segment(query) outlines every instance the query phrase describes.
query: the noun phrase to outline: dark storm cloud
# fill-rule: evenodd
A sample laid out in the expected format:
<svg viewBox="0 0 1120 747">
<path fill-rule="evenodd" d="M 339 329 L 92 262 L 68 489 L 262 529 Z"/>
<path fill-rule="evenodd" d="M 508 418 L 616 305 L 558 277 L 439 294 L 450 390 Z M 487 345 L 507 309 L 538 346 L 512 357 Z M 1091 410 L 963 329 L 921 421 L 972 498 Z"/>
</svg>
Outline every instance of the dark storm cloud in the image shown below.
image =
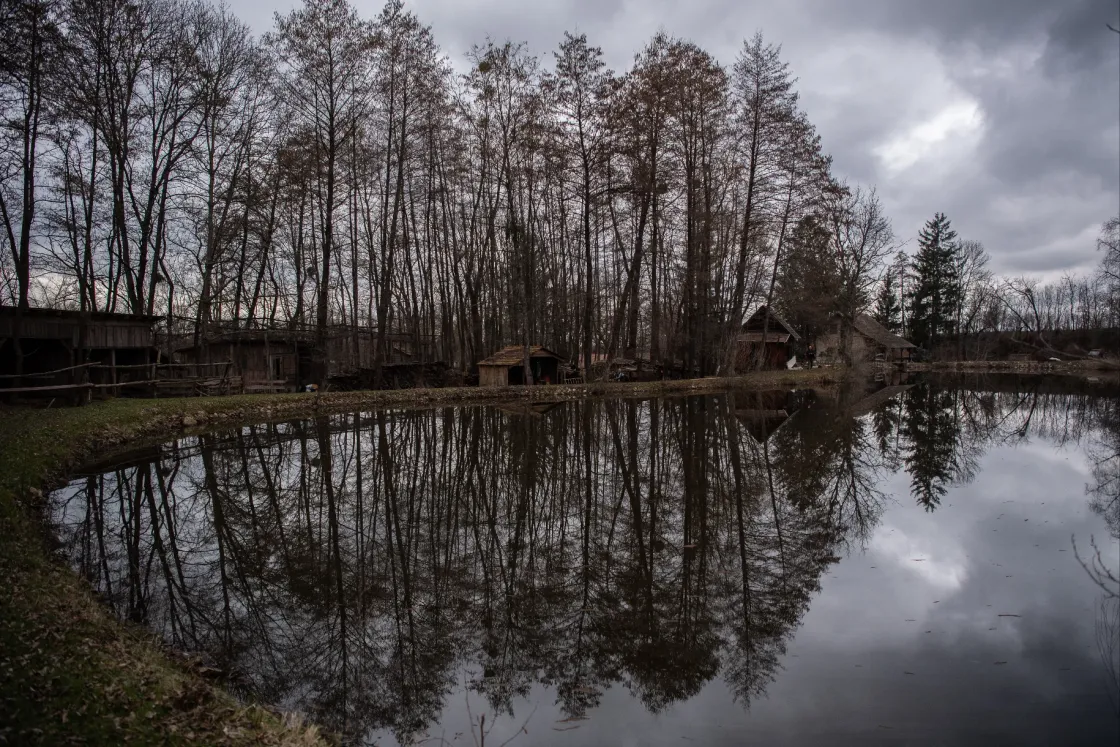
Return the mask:
<svg viewBox="0 0 1120 747">
<path fill-rule="evenodd" d="M 470 47 L 487 39 L 525 41 L 546 67 L 565 30 L 587 34 L 613 69 L 624 70 L 651 35 L 660 29 L 695 42 L 730 67 L 744 39 L 760 29 L 769 41 L 779 43 L 799 82 L 805 109 L 816 124 L 841 176 L 878 186 L 900 239 L 911 239 L 934 211 L 946 211 L 962 236 L 983 241 L 998 272 L 1059 274 L 1068 270 L 1091 270 L 1099 260 L 1094 239 L 1102 221 L 1120 212 L 1120 37 L 1104 28 L 1107 22 L 1120 27 L 1120 4 L 1115 0 L 845 0 L 790 0 L 781 4 L 756 0 L 564 0 L 528 3 L 522 0 L 416 0 L 407 3 L 433 30 L 438 41 L 459 70 Z M 261 33 L 271 25 L 271 13 L 246 0 L 232 0 L 233 8 Z M 374 17 L 382 5 L 375 0 L 352 0 L 365 17 Z M 280 11 L 294 6 L 293 0 L 281 0 Z"/>
<path fill-rule="evenodd" d="M 861 17 L 887 37 L 924 40 L 936 50 L 950 81 L 979 106 L 984 118 L 983 134 L 974 154 L 977 171 L 967 183 L 948 181 L 940 185 L 949 193 L 946 207 L 961 233 L 984 240 L 1002 271 L 1051 272 L 1096 264 L 1092 235 L 1106 216 L 1120 212 L 1120 41 L 1104 24 L 1119 25 L 1120 7 L 1114 0 L 1003 3 L 954 0 L 937 4 L 935 13 L 927 2 L 867 0 L 855 3 Z"/>
</svg>

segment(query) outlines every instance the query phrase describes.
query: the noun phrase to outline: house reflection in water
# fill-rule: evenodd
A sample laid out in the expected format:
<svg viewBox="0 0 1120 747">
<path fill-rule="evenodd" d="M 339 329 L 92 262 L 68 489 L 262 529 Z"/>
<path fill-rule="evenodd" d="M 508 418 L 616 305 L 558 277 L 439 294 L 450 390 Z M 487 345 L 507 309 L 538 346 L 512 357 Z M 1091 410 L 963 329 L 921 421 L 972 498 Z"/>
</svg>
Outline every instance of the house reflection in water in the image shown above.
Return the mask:
<svg viewBox="0 0 1120 747">
<path fill-rule="evenodd" d="M 736 394 L 736 404 L 735 415 L 749 435 L 759 444 L 764 443 L 788 422 L 792 415 L 815 399 L 815 391 L 807 390 L 771 390 Z"/>
</svg>

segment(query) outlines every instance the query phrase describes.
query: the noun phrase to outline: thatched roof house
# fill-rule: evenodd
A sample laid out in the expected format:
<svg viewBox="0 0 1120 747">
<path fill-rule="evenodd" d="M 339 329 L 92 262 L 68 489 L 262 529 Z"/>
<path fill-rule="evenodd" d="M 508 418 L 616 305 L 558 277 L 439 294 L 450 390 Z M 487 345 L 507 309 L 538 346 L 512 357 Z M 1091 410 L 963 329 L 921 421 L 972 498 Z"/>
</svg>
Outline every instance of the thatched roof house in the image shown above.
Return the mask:
<svg viewBox="0 0 1120 747">
<path fill-rule="evenodd" d="M 852 322 L 852 327 L 864 340 L 867 347 L 874 354 L 882 354 L 888 360 L 908 360 L 912 349 L 917 348 L 914 344 L 898 335 L 891 332 L 872 317 L 866 314 L 858 314 Z"/>
</svg>

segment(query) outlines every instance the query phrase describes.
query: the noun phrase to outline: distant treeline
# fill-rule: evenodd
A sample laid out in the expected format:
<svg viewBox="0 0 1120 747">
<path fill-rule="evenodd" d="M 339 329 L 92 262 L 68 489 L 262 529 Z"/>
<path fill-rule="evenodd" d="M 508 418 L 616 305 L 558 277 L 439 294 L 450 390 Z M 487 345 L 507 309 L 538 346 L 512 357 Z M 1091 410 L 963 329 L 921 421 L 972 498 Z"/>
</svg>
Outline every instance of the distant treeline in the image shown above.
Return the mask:
<svg viewBox="0 0 1120 747">
<path fill-rule="evenodd" d="M 1053 357 L 1056 352 L 1075 357 L 1087 357 L 1092 350 L 1100 350 L 1102 355 L 1113 356 L 1120 352 L 1120 327 L 1089 329 L 1044 329 L 1040 332 L 1031 330 L 1009 331 L 988 331 L 947 337 L 929 351 L 938 359 L 946 360 L 961 359 L 966 360 L 989 359 L 1001 360 L 1016 355 L 1023 355 L 1038 359 Z"/>
<path fill-rule="evenodd" d="M 395 0 L 369 21 L 343 0 L 306 0 L 259 40 L 227 9 L 199 0 L 0 0 L 5 45 L 0 55 L 0 303 L 164 315 L 177 333 L 208 335 L 217 325 L 311 325 L 325 335 L 330 324 L 368 325 L 436 338 L 441 359 L 465 367 L 510 341 L 541 343 L 589 363 L 593 352 L 676 360 L 705 373 L 727 367 L 737 326 L 750 308 L 778 297 L 809 330 L 823 313 L 844 318 L 867 308 L 891 276 L 885 264 L 898 248 L 875 191 L 837 181 L 778 47 L 755 35 L 727 67 L 691 42 L 659 32 L 623 72 L 610 71 L 586 36 L 566 34 L 546 64 L 520 43 L 488 41 L 469 50 L 465 74 L 457 75 L 425 24 Z M 993 307 L 968 300 L 958 316 L 988 320 Z M 1002 304 L 1015 318 L 1029 319 L 1031 310 L 1017 302 Z"/>
<path fill-rule="evenodd" d="M 1030 276 L 999 277 L 989 270 L 989 256 L 980 242 L 959 239 L 946 215 L 938 213 L 920 230 L 917 250 L 912 256 L 900 251 L 881 273 L 871 312 L 887 329 L 946 357 L 974 357 L 1029 352 L 1032 348 L 1077 353 L 1100 347 L 1117 351 L 1115 329 L 1120 326 L 1120 219 L 1114 218 L 1103 224 L 1098 242 L 1102 262 L 1094 273 L 1085 274 L 1068 273 L 1050 283 Z M 800 245 L 778 272 L 781 290 L 775 304 L 809 335 L 830 325 L 838 307 L 834 293 L 835 281 L 816 268 L 829 267 L 819 254 L 802 254 Z M 860 298 L 857 305 L 863 308 L 870 299 Z"/>
</svg>

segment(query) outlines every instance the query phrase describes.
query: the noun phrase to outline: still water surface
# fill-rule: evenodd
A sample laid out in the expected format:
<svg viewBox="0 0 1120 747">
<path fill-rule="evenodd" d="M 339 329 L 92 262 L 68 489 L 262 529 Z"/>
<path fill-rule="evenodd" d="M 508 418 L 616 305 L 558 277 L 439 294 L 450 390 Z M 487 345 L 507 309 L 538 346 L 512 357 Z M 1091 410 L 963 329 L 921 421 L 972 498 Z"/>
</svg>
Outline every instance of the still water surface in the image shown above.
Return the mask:
<svg viewBox="0 0 1120 747">
<path fill-rule="evenodd" d="M 1038 378 L 926 383 L 830 398 L 780 393 L 646 400 L 596 400 L 536 409 L 470 408 L 349 414 L 187 438 L 93 466 L 54 496 L 54 516 L 65 555 L 121 617 L 145 624 L 175 647 L 198 653 L 239 694 L 306 714 L 357 743 L 486 745 L 797 744 L 1116 744 L 1120 733 L 1120 600 L 1085 570 L 1094 537 L 1104 569 L 1120 566 L 1120 401 L 1114 391 L 1084 391 Z"/>
</svg>

